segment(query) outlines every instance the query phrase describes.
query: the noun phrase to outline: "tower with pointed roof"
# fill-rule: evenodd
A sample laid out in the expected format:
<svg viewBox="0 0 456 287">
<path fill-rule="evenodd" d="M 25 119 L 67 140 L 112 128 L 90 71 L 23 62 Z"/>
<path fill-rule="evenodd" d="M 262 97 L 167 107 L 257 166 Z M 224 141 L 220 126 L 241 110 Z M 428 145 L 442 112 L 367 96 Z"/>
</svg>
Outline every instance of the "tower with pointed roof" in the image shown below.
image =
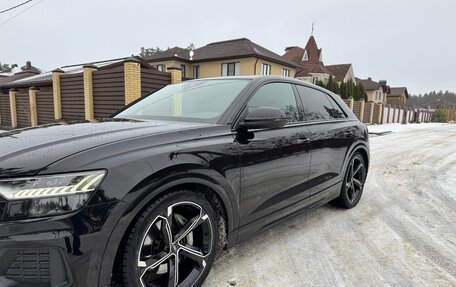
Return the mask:
<svg viewBox="0 0 456 287">
<path fill-rule="evenodd" d="M 288 47 L 285 50 L 284 58 L 299 65 L 296 75 L 296 78 L 309 82 L 314 83 L 319 80 L 326 82 L 332 75 L 337 82 L 345 82 L 351 79 L 354 81 L 353 69 L 351 64 L 346 64 L 325 66 L 323 62 L 322 49 L 318 47 L 313 33 L 309 38 L 304 48 L 296 46 Z"/>
</svg>

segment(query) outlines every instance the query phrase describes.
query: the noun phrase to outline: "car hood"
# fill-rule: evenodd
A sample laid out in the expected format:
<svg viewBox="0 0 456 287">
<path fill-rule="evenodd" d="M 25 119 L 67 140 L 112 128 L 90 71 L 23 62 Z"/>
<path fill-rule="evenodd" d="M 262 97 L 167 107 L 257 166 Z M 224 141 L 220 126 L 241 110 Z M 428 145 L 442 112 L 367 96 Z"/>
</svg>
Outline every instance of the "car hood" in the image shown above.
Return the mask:
<svg viewBox="0 0 456 287">
<path fill-rule="evenodd" d="M 122 120 L 113 120 L 95 123 L 89 123 L 55 124 L 0 133 L 0 178 L 22 176 L 34 175 L 54 162 L 82 151 L 119 141 L 132 138 L 194 128 L 204 126 L 209 124 L 182 122 L 154 121 Z"/>
</svg>

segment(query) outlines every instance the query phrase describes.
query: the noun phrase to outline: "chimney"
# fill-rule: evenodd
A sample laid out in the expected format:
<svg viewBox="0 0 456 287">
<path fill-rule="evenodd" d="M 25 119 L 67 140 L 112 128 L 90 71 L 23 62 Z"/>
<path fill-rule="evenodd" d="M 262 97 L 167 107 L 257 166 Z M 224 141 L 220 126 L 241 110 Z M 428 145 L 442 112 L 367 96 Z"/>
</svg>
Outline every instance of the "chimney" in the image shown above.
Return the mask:
<svg viewBox="0 0 456 287">
<path fill-rule="evenodd" d="M 27 61 L 26 64 L 26 70 L 31 70 L 31 68 L 32 66 L 30 61 Z"/>
<path fill-rule="evenodd" d="M 367 78 L 369 79 L 367 80 L 372 81 L 372 78 L 370 77 Z"/>
</svg>

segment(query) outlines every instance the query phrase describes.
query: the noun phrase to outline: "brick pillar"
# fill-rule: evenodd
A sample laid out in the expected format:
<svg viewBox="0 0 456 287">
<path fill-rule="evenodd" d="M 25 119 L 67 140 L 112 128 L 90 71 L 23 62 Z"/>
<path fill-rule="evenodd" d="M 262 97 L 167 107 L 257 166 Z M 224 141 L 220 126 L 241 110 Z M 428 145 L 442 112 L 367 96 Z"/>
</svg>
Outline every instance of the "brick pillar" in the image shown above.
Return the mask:
<svg viewBox="0 0 456 287">
<path fill-rule="evenodd" d="M 171 84 L 173 84 L 182 82 L 182 72 L 180 67 L 171 66 L 167 68 L 167 70 L 171 75 Z"/>
<path fill-rule="evenodd" d="M 18 127 L 17 126 L 17 119 L 16 100 L 16 94 L 18 90 L 14 89 L 10 89 L 9 92 L 10 105 L 11 119 L 11 126 L 14 128 Z"/>
<path fill-rule="evenodd" d="M 359 118 L 360 122 L 363 122 L 364 117 L 364 113 L 365 101 L 363 98 L 360 102 L 361 103 L 360 107 L 360 111 Z"/>
<path fill-rule="evenodd" d="M 382 124 L 383 110 L 383 104 L 379 104 L 378 116 L 377 121 L 378 124 Z"/>
<path fill-rule="evenodd" d="M 93 84 L 92 73 L 97 70 L 97 67 L 92 65 L 87 65 L 83 66 L 83 75 L 84 95 L 85 117 L 85 119 L 89 121 L 93 121 L 94 119 L 94 112 L 93 91 Z"/>
<path fill-rule="evenodd" d="M 354 100 L 351 96 L 349 99 L 349 107 L 351 111 L 353 111 L 354 105 Z"/>
<path fill-rule="evenodd" d="M 62 118 L 61 94 L 61 84 L 60 77 L 64 72 L 64 71 L 60 69 L 56 69 L 52 71 L 52 77 L 53 93 L 54 113 L 54 118 L 57 120 L 61 120 Z"/>
<path fill-rule="evenodd" d="M 34 127 L 38 125 L 38 122 L 37 105 L 36 99 L 38 88 L 34 87 L 30 87 L 32 88 L 29 88 L 29 98 L 30 110 L 31 126 Z"/>
<path fill-rule="evenodd" d="M 127 105 L 132 102 L 140 98 L 141 96 L 141 64 L 136 58 L 130 58 L 124 61 L 124 74 L 125 96 L 125 104 Z"/>
<path fill-rule="evenodd" d="M 374 113 L 375 103 L 371 102 L 373 103 L 370 103 L 370 110 L 369 123 L 372 124 L 373 124 L 373 119 Z"/>
</svg>

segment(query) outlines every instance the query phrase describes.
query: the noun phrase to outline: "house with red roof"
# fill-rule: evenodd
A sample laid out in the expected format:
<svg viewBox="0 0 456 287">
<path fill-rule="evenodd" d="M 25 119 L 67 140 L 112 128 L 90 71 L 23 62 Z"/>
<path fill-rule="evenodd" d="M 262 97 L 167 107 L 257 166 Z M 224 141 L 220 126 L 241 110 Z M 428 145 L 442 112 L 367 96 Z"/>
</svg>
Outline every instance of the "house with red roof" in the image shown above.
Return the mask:
<svg viewBox="0 0 456 287">
<path fill-rule="evenodd" d="M 322 48 L 318 48 L 315 38 L 312 34 L 304 48 L 297 46 L 286 47 L 283 57 L 286 59 L 298 65 L 295 77 L 308 82 L 315 83 L 319 80 L 324 82 L 328 81 L 329 77 L 332 76 L 336 82 L 347 82 L 351 79 L 355 83 L 355 79 L 352 64 L 339 64 L 326 66 L 323 62 Z"/>
</svg>

